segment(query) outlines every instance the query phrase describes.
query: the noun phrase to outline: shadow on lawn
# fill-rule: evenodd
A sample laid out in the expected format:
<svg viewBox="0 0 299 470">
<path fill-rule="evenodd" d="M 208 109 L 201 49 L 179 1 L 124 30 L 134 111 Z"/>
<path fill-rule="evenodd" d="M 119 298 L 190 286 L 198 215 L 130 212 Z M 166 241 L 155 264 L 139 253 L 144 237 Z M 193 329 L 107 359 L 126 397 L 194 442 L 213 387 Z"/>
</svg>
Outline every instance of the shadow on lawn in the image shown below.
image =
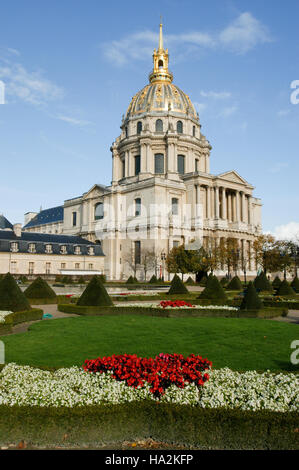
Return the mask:
<svg viewBox="0 0 299 470">
<path fill-rule="evenodd" d="M 277 370 L 280 370 L 284 372 L 295 372 L 299 373 L 299 365 L 295 365 L 293 364 L 289 361 L 274 361 L 275 365 L 277 366 Z"/>
</svg>

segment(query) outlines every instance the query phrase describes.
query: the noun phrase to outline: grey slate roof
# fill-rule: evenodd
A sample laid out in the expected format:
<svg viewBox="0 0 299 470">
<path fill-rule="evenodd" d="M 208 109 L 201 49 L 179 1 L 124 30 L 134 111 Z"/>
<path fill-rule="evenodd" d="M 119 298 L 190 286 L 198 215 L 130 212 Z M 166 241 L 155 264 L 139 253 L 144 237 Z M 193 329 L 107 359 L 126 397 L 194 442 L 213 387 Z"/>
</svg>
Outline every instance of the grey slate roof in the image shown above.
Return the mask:
<svg viewBox="0 0 299 470">
<path fill-rule="evenodd" d="M 1 230 L 8 229 L 13 229 L 13 225 L 2 215 L 0 215 L 0 228 Z"/>
<path fill-rule="evenodd" d="M 46 244 L 51 244 L 53 254 L 60 254 L 61 245 L 65 245 L 67 248 L 67 254 L 74 254 L 75 248 L 76 246 L 80 246 L 82 255 L 88 255 L 88 247 L 94 247 L 94 256 L 104 256 L 101 245 L 89 241 L 80 237 L 67 235 L 22 232 L 21 237 L 17 237 L 13 231 L 7 230 L 0 230 L 0 252 L 11 252 L 11 242 L 18 242 L 18 252 L 28 253 L 29 243 L 35 243 L 36 247 L 36 253 L 45 254 Z"/>
<path fill-rule="evenodd" d="M 41 225 L 53 223 L 58 222 L 63 222 L 64 216 L 64 209 L 63 205 L 47 209 L 41 211 L 31 220 L 24 226 L 24 228 L 28 228 Z"/>
</svg>

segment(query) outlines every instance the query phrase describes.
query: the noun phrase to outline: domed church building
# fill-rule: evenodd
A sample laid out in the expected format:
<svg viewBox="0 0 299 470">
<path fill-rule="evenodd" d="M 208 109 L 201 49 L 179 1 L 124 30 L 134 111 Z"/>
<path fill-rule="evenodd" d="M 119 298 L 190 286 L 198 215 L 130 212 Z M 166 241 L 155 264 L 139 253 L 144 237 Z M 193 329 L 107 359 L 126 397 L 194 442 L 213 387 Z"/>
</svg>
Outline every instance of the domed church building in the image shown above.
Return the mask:
<svg viewBox="0 0 299 470">
<path fill-rule="evenodd" d="M 246 261 L 247 274 L 254 273 L 255 267 L 251 261 L 252 243 L 256 236 L 261 233 L 261 201 L 253 196 L 254 187 L 235 171 L 228 171 L 219 175 L 210 174 L 210 154 L 212 147 L 202 132 L 199 117 L 188 95 L 173 83 L 173 75 L 169 69 L 169 55 L 163 44 L 162 24 L 161 23 L 158 49 L 153 52 L 154 67 L 149 76 L 149 83 L 133 97 L 121 124 L 121 133 L 112 144 L 112 181 L 110 186 L 96 184 L 82 196 L 65 201 L 63 207 L 63 221 L 60 210 L 57 222 L 51 217 L 51 224 L 42 223 L 42 214 L 27 213 L 24 231 L 50 231 L 71 235 L 76 235 L 101 244 L 105 257 L 105 273 L 108 279 L 114 280 L 125 279 L 133 273 L 140 279 L 149 278 L 154 273 L 169 278 L 165 265 L 165 258 L 172 248 L 179 245 L 205 244 L 212 239 L 219 244 L 221 239 L 236 238 L 242 258 Z"/>
</svg>

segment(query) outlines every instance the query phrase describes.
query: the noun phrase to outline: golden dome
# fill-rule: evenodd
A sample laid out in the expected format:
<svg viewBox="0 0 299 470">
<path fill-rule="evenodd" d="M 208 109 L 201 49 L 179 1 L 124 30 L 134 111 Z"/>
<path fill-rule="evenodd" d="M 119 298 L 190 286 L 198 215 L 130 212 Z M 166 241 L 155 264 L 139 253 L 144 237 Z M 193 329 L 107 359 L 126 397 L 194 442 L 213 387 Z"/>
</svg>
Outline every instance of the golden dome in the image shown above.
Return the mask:
<svg viewBox="0 0 299 470">
<path fill-rule="evenodd" d="M 187 115 L 198 120 L 198 115 L 188 96 L 182 90 L 172 83 L 173 77 L 172 73 L 168 69 L 168 61 L 169 59 L 168 50 L 163 48 L 163 43 L 162 22 L 160 24 L 159 48 L 154 50 L 153 57 L 154 66 L 153 70 L 149 76 L 150 83 L 146 86 L 133 97 L 126 114 L 125 119 L 132 117 L 136 117 L 145 113 L 158 112 L 164 112 L 168 113 L 169 111 Z"/>
<path fill-rule="evenodd" d="M 182 90 L 172 83 L 164 82 L 155 82 L 146 86 L 133 97 L 126 114 L 126 119 L 130 117 L 135 117 L 144 113 L 157 112 L 166 112 L 170 111 L 182 114 L 187 114 L 196 119 L 197 119 L 197 113 L 189 97 Z"/>
</svg>

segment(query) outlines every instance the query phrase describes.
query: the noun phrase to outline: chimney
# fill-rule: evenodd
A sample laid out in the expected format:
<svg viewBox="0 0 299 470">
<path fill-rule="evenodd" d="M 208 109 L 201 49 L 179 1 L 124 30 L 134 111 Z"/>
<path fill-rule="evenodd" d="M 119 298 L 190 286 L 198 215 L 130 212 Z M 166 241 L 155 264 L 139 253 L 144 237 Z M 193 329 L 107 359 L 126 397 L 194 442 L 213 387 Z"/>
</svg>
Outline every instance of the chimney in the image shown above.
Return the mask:
<svg viewBox="0 0 299 470">
<path fill-rule="evenodd" d="M 18 223 L 13 225 L 13 230 L 16 236 L 17 237 L 21 237 L 22 229 L 22 224 Z"/>
</svg>

